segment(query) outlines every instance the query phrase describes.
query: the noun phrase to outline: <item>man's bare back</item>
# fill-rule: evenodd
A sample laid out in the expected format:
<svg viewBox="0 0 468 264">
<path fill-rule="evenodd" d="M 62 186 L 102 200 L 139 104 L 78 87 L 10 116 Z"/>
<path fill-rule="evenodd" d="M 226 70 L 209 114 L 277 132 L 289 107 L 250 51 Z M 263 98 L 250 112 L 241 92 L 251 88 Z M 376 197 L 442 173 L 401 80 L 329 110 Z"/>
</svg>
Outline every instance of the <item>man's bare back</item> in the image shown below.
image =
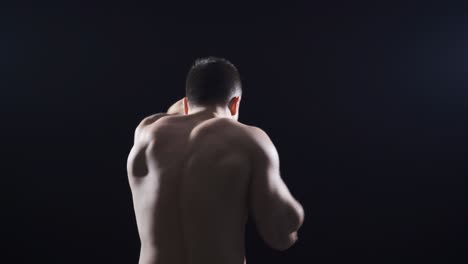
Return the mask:
<svg viewBox="0 0 468 264">
<path fill-rule="evenodd" d="M 296 240 L 296 232 L 303 220 L 303 209 L 292 197 L 279 176 L 279 167 L 276 150 L 264 132 L 257 128 L 245 125 L 231 119 L 208 116 L 204 114 L 182 115 L 157 114 L 143 120 L 136 130 L 135 137 L 135 144 L 128 158 L 128 171 L 141 243 L 140 264 L 170 263 L 175 264 L 245 263 L 244 244 L 244 229 L 250 207 L 260 234 L 270 246 L 279 250 L 283 250 L 291 246 Z"/>
<path fill-rule="evenodd" d="M 294 244 L 297 239 L 297 232 L 303 222 L 304 212 L 301 205 L 294 199 L 280 176 L 278 154 L 267 134 L 260 129 L 237 122 L 242 91 L 242 84 L 238 70 L 232 63 L 222 58 L 208 57 L 195 60 L 187 75 L 185 89 L 186 96 L 171 106 L 166 114 L 157 114 L 144 119 L 136 129 L 134 145 L 128 157 L 127 168 L 141 244 L 139 264 L 245 264 L 244 243 L 244 231 L 248 216 L 252 215 L 258 231 L 263 240 L 271 247 L 278 250 L 285 250 Z"/>
</svg>

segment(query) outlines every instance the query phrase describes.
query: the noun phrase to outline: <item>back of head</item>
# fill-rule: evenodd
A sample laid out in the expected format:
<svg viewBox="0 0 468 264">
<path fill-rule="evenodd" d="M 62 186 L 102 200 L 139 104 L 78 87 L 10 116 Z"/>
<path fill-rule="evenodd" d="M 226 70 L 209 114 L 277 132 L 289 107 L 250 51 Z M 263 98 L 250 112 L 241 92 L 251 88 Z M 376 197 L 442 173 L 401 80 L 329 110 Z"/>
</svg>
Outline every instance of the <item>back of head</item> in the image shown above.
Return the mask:
<svg viewBox="0 0 468 264">
<path fill-rule="evenodd" d="M 198 106 L 215 104 L 222 105 L 226 105 L 233 96 L 240 96 L 242 91 L 240 76 L 235 66 L 226 59 L 214 57 L 209 57 L 205 58 L 197 59 L 191 68 L 187 76 L 186 83 L 186 95 L 188 100 L 191 105 L 198 105 Z"/>
</svg>

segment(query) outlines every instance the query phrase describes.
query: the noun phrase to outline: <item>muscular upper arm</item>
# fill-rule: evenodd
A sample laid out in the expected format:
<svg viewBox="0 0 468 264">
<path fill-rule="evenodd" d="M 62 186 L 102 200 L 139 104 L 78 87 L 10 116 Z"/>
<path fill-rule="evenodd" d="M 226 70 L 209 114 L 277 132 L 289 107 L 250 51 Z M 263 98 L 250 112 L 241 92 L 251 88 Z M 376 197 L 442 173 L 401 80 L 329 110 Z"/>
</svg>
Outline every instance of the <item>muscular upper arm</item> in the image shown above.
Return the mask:
<svg viewBox="0 0 468 264">
<path fill-rule="evenodd" d="M 131 175 L 139 177 L 145 176 L 148 172 L 146 161 L 146 154 L 145 156 L 146 147 L 149 141 L 150 133 L 148 133 L 148 126 L 167 114 L 163 113 L 159 113 L 147 117 L 143 119 L 135 129 L 134 138 L 134 144 L 129 154 L 127 161 L 127 172 L 129 176 Z"/>
<path fill-rule="evenodd" d="M 279 157 L 275 147 L 266 133 L 257 128 L 253 128 L 252 133 L 254 140 L 252 152 L 251 180 L 249 190 L 249 203 L 258 230 L 263 240 L 271 247 L 280 250 L 284 250 L 290 247 L 297 239 L 297 231 L 302 224 L 304 216 L 303 208 L 293 197 L 280 175 L 279 164 Z"/>
</svg>

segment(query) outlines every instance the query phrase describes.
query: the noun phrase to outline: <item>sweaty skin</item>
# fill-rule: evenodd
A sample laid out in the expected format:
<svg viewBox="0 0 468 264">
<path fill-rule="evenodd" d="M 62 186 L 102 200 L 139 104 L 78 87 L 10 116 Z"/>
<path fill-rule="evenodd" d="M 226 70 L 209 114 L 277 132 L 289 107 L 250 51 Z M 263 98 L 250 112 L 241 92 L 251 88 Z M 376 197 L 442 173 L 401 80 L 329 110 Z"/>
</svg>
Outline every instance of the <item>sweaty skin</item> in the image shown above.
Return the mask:
<svg viewBox="0 0 468 264">
<path fill-rule="evenodd" d="M 260 235 L 267 244 L 276 250 L 286 250 L 297 240 L 297 231 L 303 222 L 304 214 L 302 207 L 292 196 L 279 175 L 279 161 L 277 152 L 267 135 L 258 128 L 245 125 L 233 119 L 200 113 L 186 115 L 158 114 L 145 118 L 136 129 L 134 145 L 128 157 L 127 168 L 141 245 L 139 264 L 245 264 L 244 235 L 245 226 L 249 213 L 253 216 Z"/>
</svg>

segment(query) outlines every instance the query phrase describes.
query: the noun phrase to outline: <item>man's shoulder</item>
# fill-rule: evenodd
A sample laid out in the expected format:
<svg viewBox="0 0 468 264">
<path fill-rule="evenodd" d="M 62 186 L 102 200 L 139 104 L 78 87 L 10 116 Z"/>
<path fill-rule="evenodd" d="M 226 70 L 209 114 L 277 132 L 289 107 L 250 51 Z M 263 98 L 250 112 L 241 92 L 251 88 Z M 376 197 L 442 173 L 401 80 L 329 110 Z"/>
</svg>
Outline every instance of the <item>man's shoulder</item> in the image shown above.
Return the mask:
<svg viewBox="0 0 468 264">
<path fill-rule="evenodd" d="M 164 117 L 169 116 L 169 114 L 165 113 L 156 113 L 158 114 L 153 114 L 142 119 L 139 123 L 135 130 L 135 141 L 142 140 L 147 137 L 150 130 L 156 126 L 157 121 Z"/>
<path fill-rule="evenodd" d="M 231 125 L 237 127 L 238 129 L 233 129 L 234 133 L 235 140 L 231 141 L 236 143 L 236 146 L 245 151 L 249 153 L 249 156 L 255 159 L 269 157 L 277 159 L 276 149 L 272 141 L 267 133 L 262 129 L 256 126 L 248 125 L 237 122 L 235 123 L 231 123 Z"/>
<path fill-rule="evenodd" d="M 246 124 L 233 120 L 226 118 L 222 118 L 224 119 L 217 120 L 220 130 L 223 131 L 223 134 L 229 134 L 241 141 L 236 140 L 236 142 L 242 143 L 248 145 L 249 147 L 256 148 L 260 147 L 271 142 L 269 137 L 267 133 L 262 129 L 256 126 Z"/>
<path fill-rule="evenodd" d="M 260 154 L 264 153 L 273 149 L 275 149 L 274 145 L 269 135 L 262 129 L 258 127 L 254 126 L 247 126 L 246 131 L 246 135 L 247 133 L 246 139 L 247 143 L 250 147 L 249 149 L 254 153 L 260 153 Z"/>
<path fill-rule="evenodd" d="M 155 122 L 163 117 L 168 116 L 170 115 L 166 113 L 156 113 L 143 118 L 140 122 L 138 126 L 139 128 L 146 127 L 150 125 L 155 123 Z"/>
<path fill-rule="evenodd" d="M 236 127 L 238 132 L 239 132 L 247 139 L 255 140 L 265 138 L 263 137 L 268 137 L 268 136 L 264 130 L 256 126 L 246 124 L 236 121 L 232 120 L 226 122 L 226 125 Z"/>
</svg>

